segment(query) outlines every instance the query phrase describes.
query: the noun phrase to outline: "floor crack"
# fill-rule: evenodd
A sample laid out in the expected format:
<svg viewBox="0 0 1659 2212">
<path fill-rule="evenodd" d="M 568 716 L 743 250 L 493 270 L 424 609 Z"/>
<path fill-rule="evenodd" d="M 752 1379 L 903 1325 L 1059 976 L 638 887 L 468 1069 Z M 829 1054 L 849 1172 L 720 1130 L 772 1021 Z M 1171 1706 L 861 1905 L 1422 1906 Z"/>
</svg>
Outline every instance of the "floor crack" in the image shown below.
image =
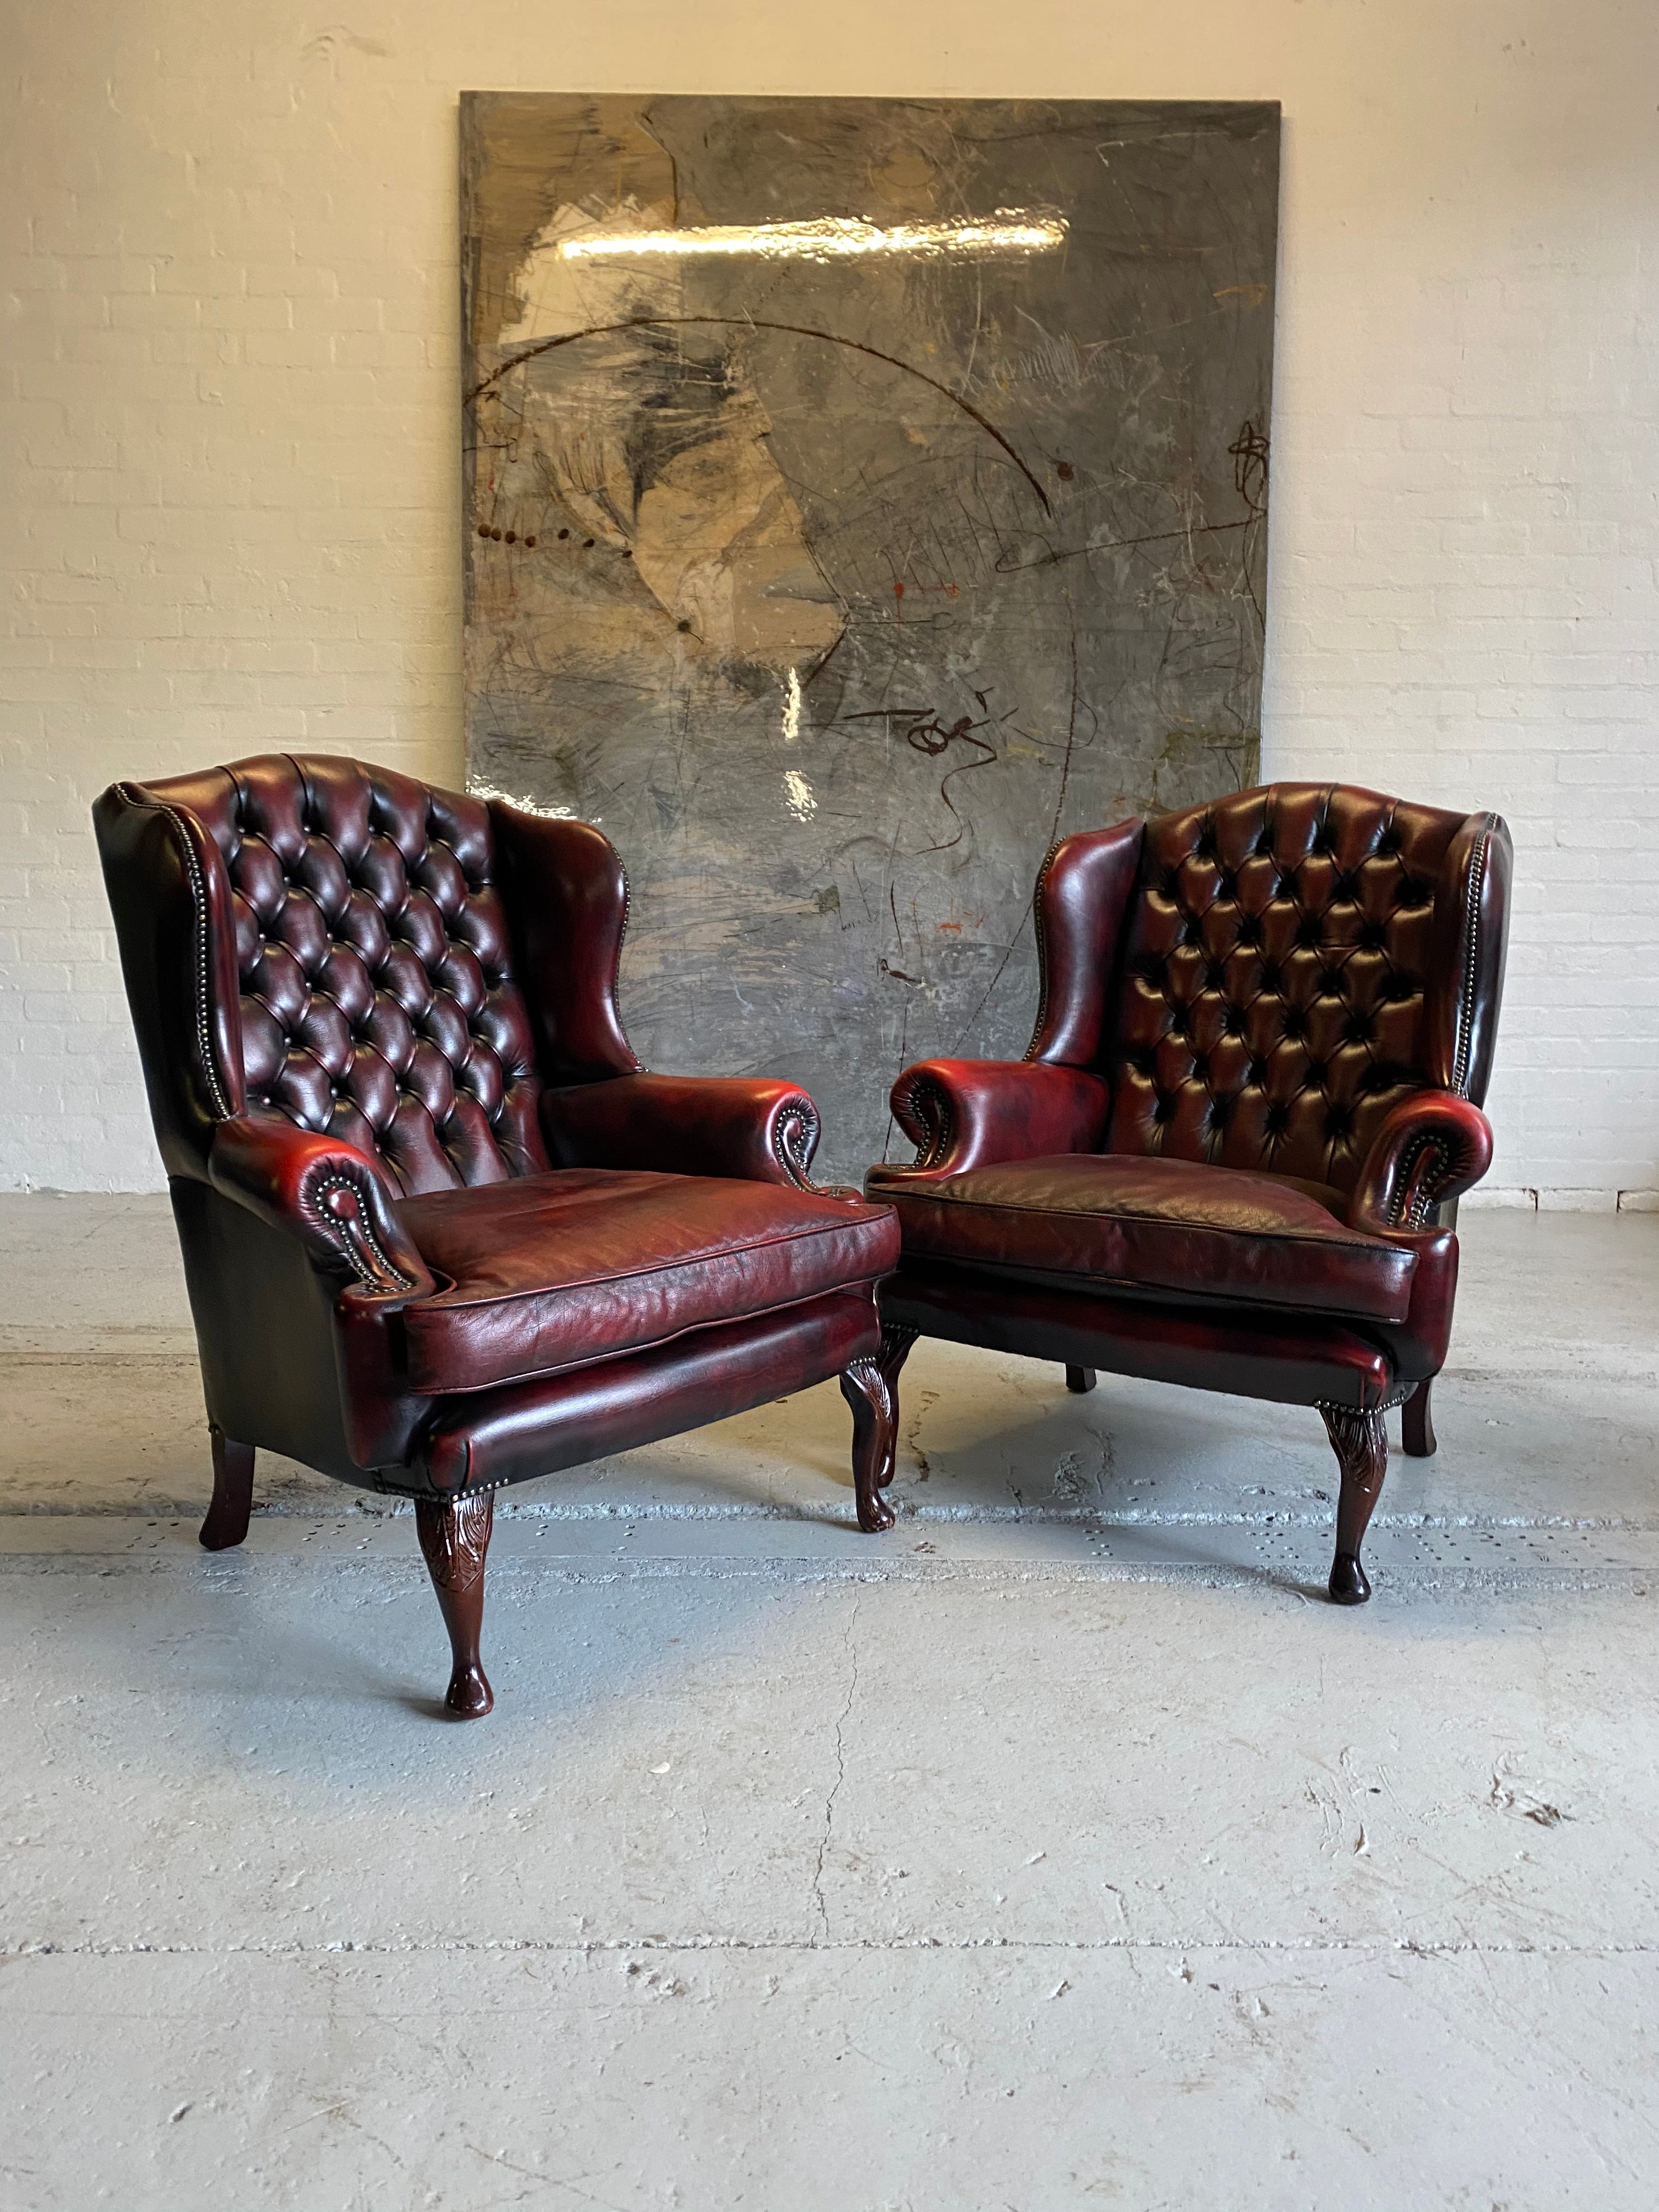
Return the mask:
<svg viewBox="0 0 1659 2212">
<path fill-rule="evenodd" d="M 827 1951 L 871 1955 L 925 1951 L 954 1954 L 993 1951 L 1011 1954 L 1261 1954 L 1376 1958 L 1407 1955 L 1430 1960 L 1463 1957 L 1646 1958 L 1659 1956 L 1659 1945 L 1643 1941 L 1600 1942 L 1312 1936 L 1299 1938 L 1129 1936 L 1083 1938 L 909 1934 L 832 1939 L 753 1936 L 708 1931 L 676 1937 L 653 1934 L 566 1939 L 511 1936 L 313 1942 L 259 1942 L 220 1944 L 141 1941 L 0 1943 L 0 1968 L 39 1958 L 107 1959 L 179 1957 L 220 1960 L 246 1957 L 264 1960 L 526 1954 L 583 1959 L 633 1954 L 800 1954 Z"/>
<path fill-rule="evenodd" d="M 828 1915 L 823 1885 L 826 1857 L 831 1835 L 836 1802 L 845 1778 L 846 1767 L 844 1731 L 856 1694 L 858 1681 L 858 1656 L 855 1638 L 860 1600 L 854 1595 L 846 1635 L 850 1666 L 847 1696 L 835 1726 L 836 1774 L 824 1802 L 822 1832 L 817 1844 L 811 1887 L 819 1927 L 817 1943 L 829 1941 Z"/>
</svg>

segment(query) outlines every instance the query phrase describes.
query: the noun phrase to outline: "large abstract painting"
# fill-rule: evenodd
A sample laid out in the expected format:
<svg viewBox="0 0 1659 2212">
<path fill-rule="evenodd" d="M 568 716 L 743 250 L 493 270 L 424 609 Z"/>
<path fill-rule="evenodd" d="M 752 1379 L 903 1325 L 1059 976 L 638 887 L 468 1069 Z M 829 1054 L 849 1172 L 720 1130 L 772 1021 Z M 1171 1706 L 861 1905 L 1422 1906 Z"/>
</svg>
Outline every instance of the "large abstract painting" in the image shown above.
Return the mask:
<svg viewBox="0 0 1659 2212">
<path fill-rule="evenodd" d="M 462 100 L 466 707 L 471 786 L 602 824 L 628 862 L 634 896 L 622 1001 L 635 1048 L 662 1070 L 781 1073 L 807 1084 L 824 1112 L 820 1169 L 850 1179 L 890 1146 L 886 1091 L 908 1060 L 937 1053 L 1018 1056 L 1035 1009 L 1032 880 L 1056 836 L 1234 787 L 1256 773 L 1262 652 L 1279 133 L 1275 106 L 474 94 Z"/>
</svg>

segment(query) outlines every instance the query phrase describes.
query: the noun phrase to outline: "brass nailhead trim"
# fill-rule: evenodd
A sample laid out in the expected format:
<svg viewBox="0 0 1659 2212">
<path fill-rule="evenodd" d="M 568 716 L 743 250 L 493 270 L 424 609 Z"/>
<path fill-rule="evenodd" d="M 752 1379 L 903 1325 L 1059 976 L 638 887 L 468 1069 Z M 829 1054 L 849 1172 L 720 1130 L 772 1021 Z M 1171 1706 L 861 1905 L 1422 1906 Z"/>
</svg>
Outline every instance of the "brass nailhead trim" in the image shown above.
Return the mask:
<svg viewBox="0 0 1659 2212">
<path fill-rule="evenodd" d="M 1492 817 L 1487 817 L 1488 827 L 1483 831 L 1472 856 L 1469 874 L 1469 914 L 1465 951 L 1466 971 L 1459 1012 L 1459 1029 L 1452 1088 L 1456 1096 L 1465 1097 L 1473 1039 L 1474 999 L 1475 992 L 1480 901 L 1487 851 L 1490 841 Z"/>
<path fill-rule="evenodd" d="M 174 808 L 142 795 L 135 787 L 125 784 L 117 787 L 131 804 L 156 805 L 175 830 L 185 862 L 194 908 L 198 1044 L 212 1103 L 222 1120 L 231 1118 L 233 1110 L 222 1085 L 212 1051 L 207 972 L 208 948 L 207 902 L 204 882 L 183 816 Z"/>
</svg>

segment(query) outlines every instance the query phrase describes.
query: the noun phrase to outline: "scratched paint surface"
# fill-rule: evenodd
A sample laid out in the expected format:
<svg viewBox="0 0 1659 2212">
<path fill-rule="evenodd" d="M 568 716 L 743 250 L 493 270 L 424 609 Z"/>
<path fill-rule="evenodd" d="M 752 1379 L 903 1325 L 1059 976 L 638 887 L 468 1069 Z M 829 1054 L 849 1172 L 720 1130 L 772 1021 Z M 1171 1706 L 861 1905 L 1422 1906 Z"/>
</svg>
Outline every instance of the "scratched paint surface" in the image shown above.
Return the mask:
<svg viewBox="0 0 1659 2212">
<path fill-rule="evenodd" d="M 625 857 L 635 895 L 622 1000 L 641 1057 L 664 1070 L 786 1073 L 809 1085 L 824 1114 L 819 1171 L 848 1177 L 905 1142 L 888 1124 L 886 1091 L 903 1064 L 936 1053 L 1018 1056 L 1035 1008 L 1031 883 L 1054 836 L 1248 782 L 1258 763 L 1278 166 L 1278 109 L 1272 106 L 508 94 L 462 99 L 467 730 L 471 784 L 601 823 Z"/>
</svg>

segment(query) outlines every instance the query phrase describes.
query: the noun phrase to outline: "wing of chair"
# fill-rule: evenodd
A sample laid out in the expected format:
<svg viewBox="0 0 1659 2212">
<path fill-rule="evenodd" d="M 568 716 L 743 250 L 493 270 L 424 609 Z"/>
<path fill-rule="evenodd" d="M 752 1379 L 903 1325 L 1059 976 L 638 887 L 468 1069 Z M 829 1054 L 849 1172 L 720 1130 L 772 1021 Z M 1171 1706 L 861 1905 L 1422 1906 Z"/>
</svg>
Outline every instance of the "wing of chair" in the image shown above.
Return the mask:
<svg viewBox="0 0 1659 2212">
<path fill-rule="evenodd" d="M 1277 785 L 1062 842 L 1044 863 L 1034 902 L 1042 992 L 1034 1036 L 1021 1063 L 933 1060 L 906 1069 L 892 1089 L 892 1113 L 918 1149 L 914 1164 L 872 1168 L 866 1189 L 897 1206 L 904 1239 L 901 1269 L 884 1289 L 882 1368 L 895 1398 L 900 1366 L 920 1333 L 1060 1361 L 1073 1390 L 1092 1388 L 1095 1368 L 1320 1409 L 1341 1468 L 1332 1598 L 1355 1604 L 1370 1595 L 1359 1548 L 1386 1470 L 1385 1410 L 1403 1403 L 1407 1451 L 1433 1453 L 1429 1388 L 1447 1355 L 1459 1255 L 1447 1211 L 1489 1166 L 1492 1138 L 1483 1112 L 1503 983 L 1511 847 L 1502 819 L 1416 806 L 1352 787 Z"/>
<path fill-rule="evenodd" d="M 897 1260 L 898 1228 L 888 1207 L 811 1182 L 818 1117 L 806 1094 L 781 1080 L 665 1078 L 642 1070 L 624 1038 L 615 994 L 628 892 L 619 858 L 598 830 L 458 796 L 349 759 L 273 756 L 101 796 L 94 814 L 157 1138 L 167 1172 L 200 1349 L 216 1481 L 201 1541 L 219 1549 L 246 1534 L 256 1448 L 279 1451 L 349 1483 L 410 1497 L 454 1653 L 448 1711 L 475 1717 L 493 1703 L 478 1655 L 484 1562 L 496 1488 L 681 1431 L 837 1376 L 853 1409 L 860 1525 L 891 1525 L 892 1410 L 879 1368 L 876 1285 Z"/>
</svg>

